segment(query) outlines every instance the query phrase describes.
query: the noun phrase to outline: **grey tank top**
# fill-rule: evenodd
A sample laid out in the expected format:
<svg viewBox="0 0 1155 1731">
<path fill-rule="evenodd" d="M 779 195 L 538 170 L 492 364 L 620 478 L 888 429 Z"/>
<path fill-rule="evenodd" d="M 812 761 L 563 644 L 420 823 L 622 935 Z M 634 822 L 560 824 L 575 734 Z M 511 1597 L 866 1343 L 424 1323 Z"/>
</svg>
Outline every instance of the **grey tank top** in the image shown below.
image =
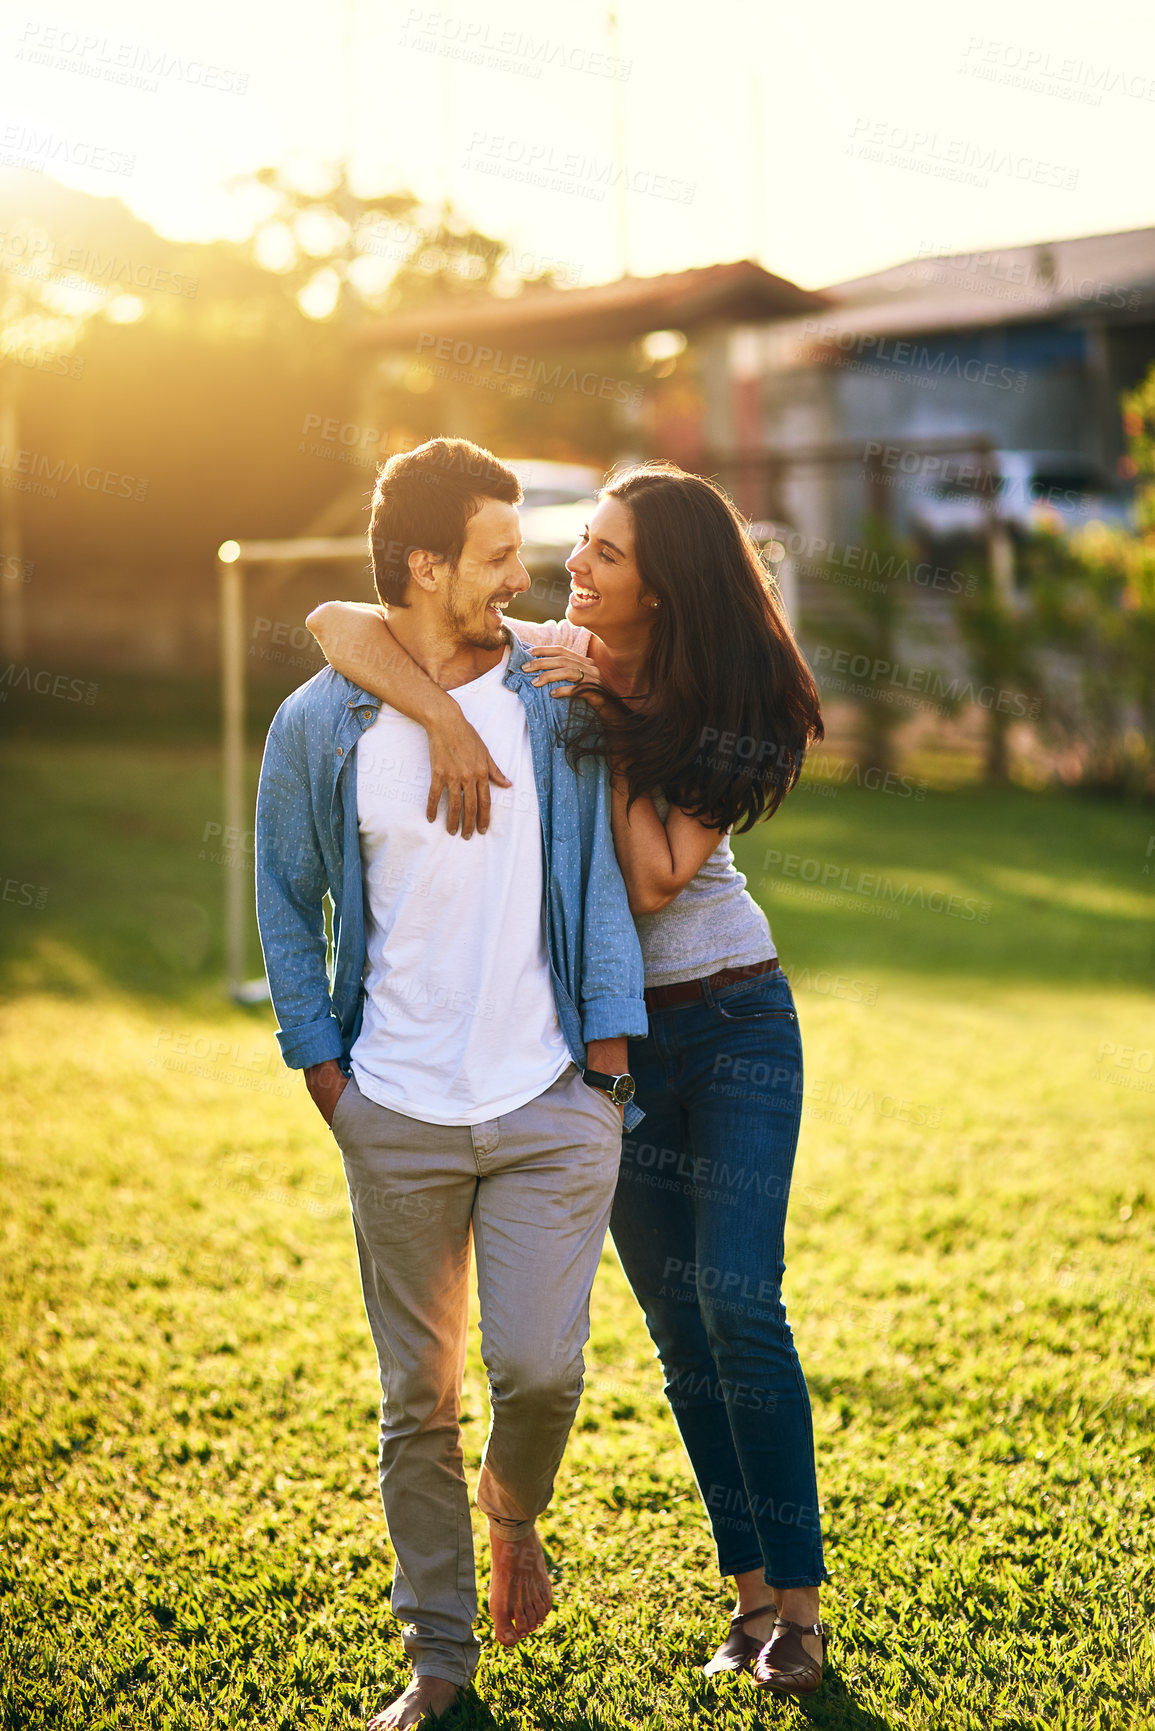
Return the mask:
<svg viewBox="0 0 1155 1731">
<path fill-rule="evenodd" d="M 659 986 L 706 977 L 721 970 L 771 959 L 776 952 L 767 919 L 746 889 L 746 878 L 736 868 L 728 834 L 686 887 L 671 903 L 655 914 L 638 916 L 635 921 L 643 955 L 646 986 Z M 661 793 L 654 793 L 654 805 L 664 823 L 670 807 Z"/>
<path fill-rule="evenodd" d="M 766 917 L 747 892 L 745 877 L 736 869 L 728 835 L 681 893 L 658 914 L 638 916 L 635 922 L 642 948 L 646 986 L 658 986 L 707 977 L 723 969 L 771 959 L 776 953 Z M 588 655 L 590 632 L 563 620 L 540 624 L 514 620 L 509 627 L 530 646 L 558 646 Z M 652 797 L 664 824 L 670 807 L 660 791 Z"/>
</svg>

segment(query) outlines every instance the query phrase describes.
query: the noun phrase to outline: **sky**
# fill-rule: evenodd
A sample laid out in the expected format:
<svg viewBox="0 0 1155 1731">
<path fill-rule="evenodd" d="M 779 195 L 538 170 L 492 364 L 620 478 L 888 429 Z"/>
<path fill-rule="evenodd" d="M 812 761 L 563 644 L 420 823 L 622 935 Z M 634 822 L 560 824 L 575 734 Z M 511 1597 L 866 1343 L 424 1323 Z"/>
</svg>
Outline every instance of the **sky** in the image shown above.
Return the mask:
<svg viewBox="0 0 1155 1731">
<path fill-rule="evenodd" d="M 964 8 L 896 0 L 874 9 L 840 0 L 822 6 L 754 0 L 616 0 L 616 30 L 596 0 L 450 0 L 438 7 L 392 0 L 207 0 L 179 12 L 132 0 L 37 6 L 9 0 L 0 9 L 0 163 L 33 165 L 95 195 L 114 195 L 171 238 L 242 237 L 255 212 L 227 183 L 268 163 L 290 164 L 303 178 L 345 155 L 364 191 L 408 189 L 434 204 L 446 198 L 486 232 L 510 242 L 525 275 L 549 267 L 573 285 L 750 257 L 809 288 L 865 274 L 921 253 L 977 250 L 1155 224 L 1155 11 L 1148 0 L 1094 6 L 1069 0 L 973 0 Z"/>
</svg>

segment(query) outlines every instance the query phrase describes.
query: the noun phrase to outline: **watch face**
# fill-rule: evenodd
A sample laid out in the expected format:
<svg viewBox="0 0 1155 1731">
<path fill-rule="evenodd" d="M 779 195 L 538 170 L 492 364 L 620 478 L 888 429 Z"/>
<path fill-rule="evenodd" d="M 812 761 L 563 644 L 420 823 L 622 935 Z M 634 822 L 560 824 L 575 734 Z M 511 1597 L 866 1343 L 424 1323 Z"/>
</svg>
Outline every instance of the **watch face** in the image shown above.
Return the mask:
<svg viewBox="0 0 1155 1731">
<path fill-rule="evenodd" d="M 615 1104 L 620 1105 L 628 1104 L 633 1098 L 636 1090 L 636 1086 L 633 1076 L 624 1074 L 615 1079 L 614 1086 L 611 1092 L 611 1097 Z"/>
</svg>

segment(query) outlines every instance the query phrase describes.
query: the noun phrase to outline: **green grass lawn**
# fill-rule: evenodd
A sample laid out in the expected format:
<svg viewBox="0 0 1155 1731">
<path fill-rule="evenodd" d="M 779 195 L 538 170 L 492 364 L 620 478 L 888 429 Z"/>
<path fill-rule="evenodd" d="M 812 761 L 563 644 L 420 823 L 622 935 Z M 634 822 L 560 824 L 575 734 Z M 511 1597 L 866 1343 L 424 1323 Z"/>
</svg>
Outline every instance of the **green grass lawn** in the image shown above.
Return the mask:
<svg viewBox="0 0 1155 1731">
<path fill-rule="evenodd" d="M 1151 1152 L 1155 1146 L 1151 815 L 1068 797 L 929 791 L 921 801 L 841 786 L 834 799 L 805 789 L 739 849 L 796 986 L 809 1077 L 788 1242 L 787 1299 L 813 1397 L 829 1568 L 830 1667 L 823 1693 L 802 1708 L 771 1702 L 742 1679 L 710 1685 L 696 1671 L 721 1634 L 728 1604 L 646 1335 L 610 1251 L 597 1282 L 586 1394 L 544 1531 L 559 1607 L 544 1632 L 510 1654 L 489 1644 L 460 1724 L 526 1728 L 811 1725 L 854 1728 L 1121 1728 L 1151 1725 L 1155 1414 Z M 376 1371 L 359 1293 L 339 1155 L 298 1080 L 279 1065 L 269 1011 L 232 1009 L 219 996 L 221 875 L 216 764 L 208 749 L 11 741 L 3 749 L 5 832 L 0 937 L 4 1038 L 0 1636 L 2 1727 L 356 1727 L 403 1679 L 400 1645 L 387 1603 L 391 1563 L 375 1482 Z M 475 1474 L 488 1416 L 477 1349 L 467 1370 L 466 1465 Z"/>
</svg>

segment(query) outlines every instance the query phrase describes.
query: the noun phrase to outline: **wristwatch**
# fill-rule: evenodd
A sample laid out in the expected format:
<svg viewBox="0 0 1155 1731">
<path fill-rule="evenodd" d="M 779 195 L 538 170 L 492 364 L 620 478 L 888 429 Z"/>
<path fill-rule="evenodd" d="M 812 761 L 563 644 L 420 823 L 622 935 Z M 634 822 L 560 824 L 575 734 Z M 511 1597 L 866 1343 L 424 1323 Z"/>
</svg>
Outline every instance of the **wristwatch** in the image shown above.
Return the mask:
<svg viewBox="0 0 1155 1731">
<path fill-rule="evenodd" d="M 586 1068 L 582 1072 L 582 1079 L 588 1085 L 607 1093 L 613 1104 L 623 1107 L 633 1099 L 636 1091 L 635 1079 L 627 1072 L 615 1076 Z"/>
</svg>

